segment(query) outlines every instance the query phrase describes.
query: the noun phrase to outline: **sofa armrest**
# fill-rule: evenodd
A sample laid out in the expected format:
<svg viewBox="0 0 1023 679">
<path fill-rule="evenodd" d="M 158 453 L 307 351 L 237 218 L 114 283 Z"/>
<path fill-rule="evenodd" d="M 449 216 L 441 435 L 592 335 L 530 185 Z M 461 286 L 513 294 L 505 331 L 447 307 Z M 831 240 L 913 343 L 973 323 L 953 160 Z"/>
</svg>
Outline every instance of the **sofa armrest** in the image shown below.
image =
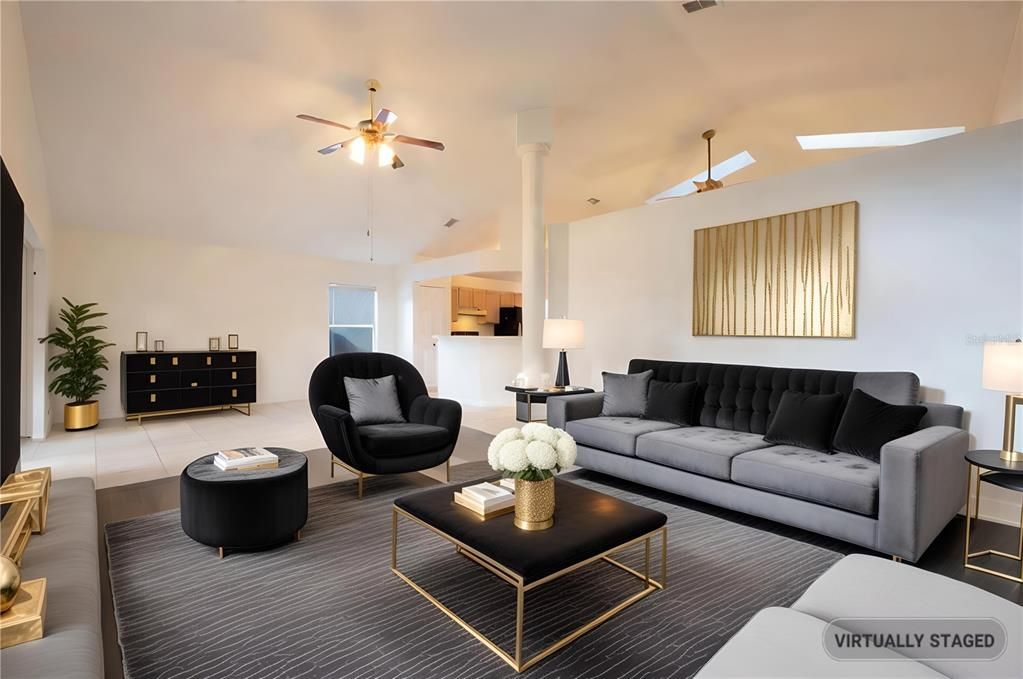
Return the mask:
<svg viewBox="0 0 1023 679">
<path fill-rule="evenodd" d="M 317 409 L 316 420 L 327 447 L 333 454 L 347 464 L 355 466 L 359 464 L 357 459 L 363 455 L 357 427 L 349 411 L 325 403 Z"/>
<path fill-rule="evenodd" d="M 421 395 L 412 401 L 409 411 L 409 421 L 415 423 L 442 427 L 448 430 L 452 438 L 450 443 L 454 444 L 457 439 L 460 430 L 462 414 L 462 407 L 457 401 L 430 397 L 426 395 Z"/>
<path fill-rule="evenodd" d="M 595 392 L 597 393 L 552 397 L 547 398 L 547 422 L 552 426 L 564 429 L 568 421 L 596 417 L 601 414 L 603 402 L 603 392 Z"/>
<path fill-rule="evenodd" d="M 932 426 L 887 443 L 881 449 L 879 490 L 878 545 L 879 551 L 916 562 L 933 540 L 965 504 L 967 467 L 964 456 L 968 448 L 968 433 L 962 429 L 948 426 Z"/>
</svg>

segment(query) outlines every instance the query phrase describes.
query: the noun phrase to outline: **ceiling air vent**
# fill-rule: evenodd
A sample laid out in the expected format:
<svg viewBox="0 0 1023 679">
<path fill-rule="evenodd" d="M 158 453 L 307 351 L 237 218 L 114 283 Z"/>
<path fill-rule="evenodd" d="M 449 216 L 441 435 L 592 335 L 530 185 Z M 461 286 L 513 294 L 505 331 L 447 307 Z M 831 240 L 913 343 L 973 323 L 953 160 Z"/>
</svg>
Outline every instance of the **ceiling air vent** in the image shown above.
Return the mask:
<svg viewBox="0 0 1023 679">
<path fill-rule="evenodd" d="M 597 205 L 600 201 L 600 199 L 593 197 L 589 197 L 586 202 L 592 205 Z"/>
<path fill-rule="evenodd" d="M 459 220 L 455 218 L 451 218 L 445 222 L 444 225 L 445 227 L 449 228 L 459 222 Z"/>
<path fill-rule="evenodd" d="M 719 3 L 715 0 L 692 0 L 687 2 L 683 2 L 682 5 L 687 13 L 692 13 L 715 6 Z"/>
</svg>

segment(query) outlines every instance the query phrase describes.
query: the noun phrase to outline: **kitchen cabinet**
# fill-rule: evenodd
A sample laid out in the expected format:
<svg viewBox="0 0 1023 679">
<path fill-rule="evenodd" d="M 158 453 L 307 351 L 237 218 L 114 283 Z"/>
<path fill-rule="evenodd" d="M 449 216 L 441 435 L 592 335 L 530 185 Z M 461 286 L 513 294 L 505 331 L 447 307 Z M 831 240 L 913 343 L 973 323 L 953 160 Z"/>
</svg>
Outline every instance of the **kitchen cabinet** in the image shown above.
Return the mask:
<svg viewBox="0 0 1023 679">
<path fill-rule="evenodd" d="M 479 310 L 484 310 L 486 307 L 486 297 L 487 291 L 482 289 L 472 289 L 472 307 Z"/>
<path fill-rule="evenodd" d="M 499 297 L 500 299 L 500 307 L 509 307 L 516 306 L 515 297 L 515 293 L 509 292 L 501 292 Z"/>
<path fill-rule="evenodd" d="M 451 287 L 451 322 L 455 323 L 459 320 L 458 311 L 459 307 L 458 300 L 459 288 L 455 287 Z"/>
<path fill-rule="evenodd" d="M 458 288 L 458 306 L 461 308 L 473 308 L 473 289 L 469 288 Z"/>
<path fill-rule="evenodd" d="M 486 322 L 496 324 L 500 321 L 500 293 L 497 291 L 486 291 L 486 303 L 485 307 L 486 313 Z"/>
<path fill-rule="evenodd" d="M 522 307 L 522 293 L 514 293 L 514 306 Z"/>
</svg>

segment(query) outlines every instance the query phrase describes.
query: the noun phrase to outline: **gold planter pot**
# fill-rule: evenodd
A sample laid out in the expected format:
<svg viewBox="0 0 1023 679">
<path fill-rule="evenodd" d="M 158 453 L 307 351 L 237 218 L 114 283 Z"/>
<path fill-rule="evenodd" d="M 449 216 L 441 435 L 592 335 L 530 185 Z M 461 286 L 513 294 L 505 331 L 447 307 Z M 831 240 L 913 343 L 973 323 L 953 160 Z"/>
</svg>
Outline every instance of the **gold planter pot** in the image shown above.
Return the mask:
<svg viewBox="0 0 1023 679">
<path fill-rule="evenodd" d="M 555 496 L 555 484 L 553 477 L 542 481 L 527 481 L 520 479 L 515 479 L 515 511 L 514 526 L 524 530 L 542 530 L 552 527 L 554 522 Z"/>
<path fill-rule="evenodd" d="M 93 400 L 80 403 L 69 403 L 64 405 L 64 426 L 65 430 L 70 431 L 88 429 L 95 427 L 99 421 L 99 406 L 98 401 Z"/>
</svg>

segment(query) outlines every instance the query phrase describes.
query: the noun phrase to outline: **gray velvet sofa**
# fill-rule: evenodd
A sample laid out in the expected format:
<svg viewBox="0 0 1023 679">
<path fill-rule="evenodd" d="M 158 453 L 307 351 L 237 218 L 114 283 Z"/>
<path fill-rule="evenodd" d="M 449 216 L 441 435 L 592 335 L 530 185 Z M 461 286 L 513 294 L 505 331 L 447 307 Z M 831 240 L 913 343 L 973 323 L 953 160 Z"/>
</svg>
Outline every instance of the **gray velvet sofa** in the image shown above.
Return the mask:
<svg viewBox="0 0 1023 679">
<path fill-rule="evenodd" d="M 756 677 L 765 679 L 890 677 L 1015 679 L 1023 675 L 1023 607 L 967 584 L 910 566 L 865 555 L 853 555 L 843 558 L 817 580 L 790 608 L 772 607 L 761 610 L 723 646 L 697 674 L 697 679 L 734 679 Z M 830 654 L 823 643 L 826 626 L 834 620 L 844 631 L 864 633 L 879 631 L 868 620 L 879 618 L 909 620 L 906 631 L 925 632 L 927 620 L 954 619 L 968 622 L 958 629 L 969 630 L 968 621 L 994 619 L 1003 626 L 1007 643 L 1003 654 L 992 660 L 935 659 L 940 655 L 925 646 L 922 650 L 909 647 L 877 654 L 873 659 L 841 660 Z"/>
<path fill-rule="evenodd" d="M 51 488 L 46 533 L 31 537 L 23 558 L 22 575 L 24 579 L 47 578 L 46 613 L 43 638 L 0 650 L 0 673 L 4 679 L 97 679 L 104 676 L 99 553 L 96 496 L 93 480 L 87 478 L 56 480 Z"/>
<path fill-rule="evenodd" d="M 640 418 L 601 417 L 603 393 L 549 398 L 548 422 L 569 432 L 577 441 L 579 466 L 695 499 L 827 535 L 914 562 L 965 503 L 967 470 L 964 455 L 968 447 L 968 433 L 962 429 L 962 407 L 930 403 L 918 431 L 883 445 L 880 463 L 845 453 L 831 454 L 767 443 L 762 439 L 785 390 L 816 394 L 840 393 L 847 397 L 856 388 L 891 404 L 918 404 L 919 378 L 909 372 L 850 372 L 634 359 L 629 363 L 629 374 L 653 370 L 653 380 L 697 383 L 696 410 L 699 426 L 682 426 Z"/>
</svg>

